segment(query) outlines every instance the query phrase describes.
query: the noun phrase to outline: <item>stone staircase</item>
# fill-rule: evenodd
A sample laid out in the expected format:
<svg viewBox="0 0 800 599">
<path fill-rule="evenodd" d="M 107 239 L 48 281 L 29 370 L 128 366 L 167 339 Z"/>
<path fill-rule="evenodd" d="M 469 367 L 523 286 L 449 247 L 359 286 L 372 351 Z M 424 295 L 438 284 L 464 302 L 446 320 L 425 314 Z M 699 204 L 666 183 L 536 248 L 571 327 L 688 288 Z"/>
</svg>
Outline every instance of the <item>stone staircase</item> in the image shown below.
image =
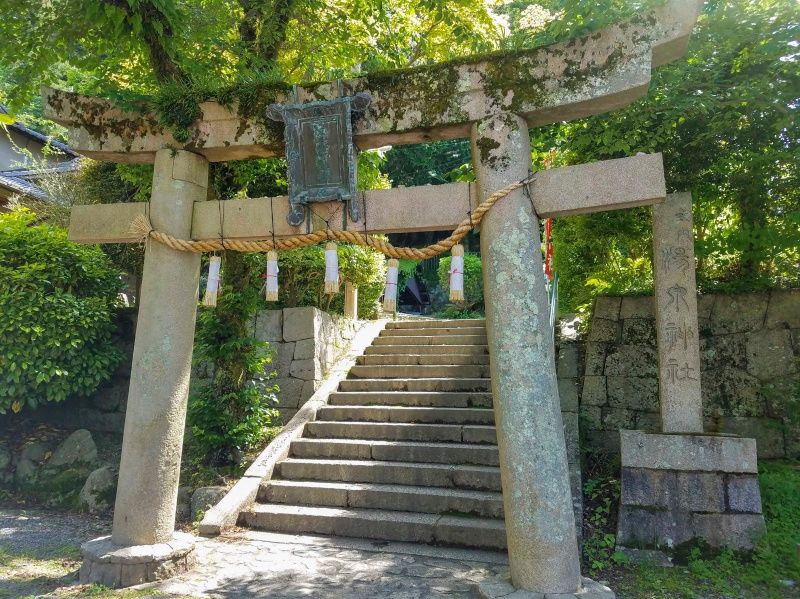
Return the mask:
<svg viewBox="0 0 800 599">
<path fill-rule="evenodd" d="M 277 465 L 272 479 L 262 483 L 254 506 L 240 515 L 248 527 L 286 533 L 310 533 L 493 549 L 506 548 L 500 479 L 489 374 L 489 360 L 484 320 L 416 320 L 389 323 L 330 397 L 328 404 L 317 411 L 317 420 L 306 425 L 303 437 L 292 442 L 288 458 Z"/>
</svg>

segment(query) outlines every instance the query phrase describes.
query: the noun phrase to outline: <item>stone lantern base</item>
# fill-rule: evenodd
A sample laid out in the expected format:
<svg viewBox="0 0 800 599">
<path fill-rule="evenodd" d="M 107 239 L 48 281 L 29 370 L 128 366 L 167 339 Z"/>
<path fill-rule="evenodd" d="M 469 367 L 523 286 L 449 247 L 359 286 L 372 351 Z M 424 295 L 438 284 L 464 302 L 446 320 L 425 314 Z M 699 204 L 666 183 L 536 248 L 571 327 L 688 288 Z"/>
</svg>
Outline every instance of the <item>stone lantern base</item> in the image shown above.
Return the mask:
<svg viewBox="0 0 800 599">
<path fill-rule="evenodd" d="M 517 589 L 511 584 L 509 575 L 507 574 L 485 580 L 478 584 L 479 595 L 484 599 L 604 599 L 615 599 L 616 595 L 610 588 L 588 578 L 582 578 L 580 589 L 573 593 L 544 593 Z"/>
<path fill-rule="evenodd" d="M 113 588 L 126 587 L 169 578 L 184 572 L 191 568 L 195 561 L 194 549 L 195 537 L 189 534 L 176 532 L 170 542 L 151 545 L 122 546 L 113 544 L 110 536 L 101 537 L 84 543 L 81 547 L 83 562 L 80 572 L 80 583 L 98 583 Z"/>
<path fill-rule="evenodd" d="M 695 539 L 702 539 L 714 548 L 724 546 L 744 550 L 752 549 L 765 528 L 757 476 L 756 440 L 727 435 L 697 434 L 654 434 L 622 430 L 621 435 L 621 494 L 617 538 L 618 548 L 668 550 Z"/>
</svg>

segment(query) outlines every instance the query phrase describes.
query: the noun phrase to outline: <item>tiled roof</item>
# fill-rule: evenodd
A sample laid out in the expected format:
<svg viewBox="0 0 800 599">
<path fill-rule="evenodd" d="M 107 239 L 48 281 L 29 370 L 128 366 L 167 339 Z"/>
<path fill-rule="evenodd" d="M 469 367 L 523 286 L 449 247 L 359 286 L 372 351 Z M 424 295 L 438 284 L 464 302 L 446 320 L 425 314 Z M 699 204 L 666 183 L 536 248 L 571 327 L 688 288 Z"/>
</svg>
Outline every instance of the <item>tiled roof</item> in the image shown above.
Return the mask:
<svg viewBox="0 0 800 599">
<path fill-rule="evenodd" d="M 19 122 L 7 125 L 8 128 L 16 131 L 23 135 L 36 140 L 43 144 L 48 144 L 71 157 L 79 156 L 67 145 L 37 131 L 31 129 Z M 0 114 L 9 114 L 7 107 L 0 102 Z"/>
</svg>

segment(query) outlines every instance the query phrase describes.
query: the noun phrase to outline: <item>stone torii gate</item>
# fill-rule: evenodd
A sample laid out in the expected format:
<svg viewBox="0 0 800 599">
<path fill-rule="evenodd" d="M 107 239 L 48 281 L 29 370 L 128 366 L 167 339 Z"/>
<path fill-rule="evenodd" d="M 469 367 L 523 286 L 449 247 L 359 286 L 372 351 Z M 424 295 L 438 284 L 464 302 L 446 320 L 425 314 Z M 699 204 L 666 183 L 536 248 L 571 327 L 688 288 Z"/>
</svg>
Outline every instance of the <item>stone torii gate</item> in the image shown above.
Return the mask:
<svg viewBox="0 0 800 599">
<path fill-rule="evenodd" d="M 608 111 L 625 105 L 646 94 L 652 68 L 681 56 L 700 8 L 697 0 L 673 0 L 653 11 L 584 37 L 537 49 L 362 77 L 343 82 L 344 95 L 369 94 L 373 101 L 354 125 L 354 140 L 359 149 L 470 136 L 477 183 L 365 192 L 363 199 L 368 222 L 346 222 L 348 228 L 369 233 L 450 229 L 489 194 L 527 176 L 531 167 L 528 128 Z M 538 218 L 658 203 L 666 197 L 661 156 L 653 154 L 539 172 L 527 196 L 521 188 L 497 203 L 481 222 L 481 238 L 488 337 L 511 577 L 515 587 L 540 593 L 578 593 L 581 587 L 580 571 L 542 265 Z M 50 89 L 44 90 L 46 116 L 68 127 L 72 145 L 79 153 L 96 159 L 155 164 L 150 203 L 74 207 L 69 238 L 84 243 L 138 242 L 129 227 L 137 215 L 146 213 L 156 229 L 181 239 L 273 239 L 306 232 L 286 223 L 287 198 L 207 201 L 208 162 L 283 155 L 283 136 L 265 115 L 267 104 L 331 99 L 340 96 L 336 83 L 300 86 L 294 94 L 272 91 L 259 108 L 202 103 L 201 118 L 190 127 L 188 141 L 180 142 L 153 116 L 121 111 L 107 101 Z M 190 370 L 200 268 L 200 254 L 181 252 L 152 241 L 147 244 L 112 535 L 83 553 L 90 579 L 127 585 L 168 576 L 191 565 L 191 540 L 173 531 Z M 341 203 L 317 204 L 315 211 L 325 219 L 341 210 Z"/>
</svg>

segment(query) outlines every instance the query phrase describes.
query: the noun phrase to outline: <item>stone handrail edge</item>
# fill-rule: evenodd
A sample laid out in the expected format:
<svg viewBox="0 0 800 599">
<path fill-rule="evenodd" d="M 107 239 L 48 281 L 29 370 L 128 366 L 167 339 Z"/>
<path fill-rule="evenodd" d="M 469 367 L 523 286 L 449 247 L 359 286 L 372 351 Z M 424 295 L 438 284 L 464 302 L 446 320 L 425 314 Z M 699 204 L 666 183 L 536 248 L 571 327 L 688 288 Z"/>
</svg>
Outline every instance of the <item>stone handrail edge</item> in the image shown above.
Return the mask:
<svg viewBox="0 0 800 599">
<path fill-rule="evenodd" d="M 261 482 L 271 477 L 276 464 L 287 457 L 291 442 L 303 435 L 305 424 L 314 420 L 318 409 L 328 403 L 329 396 L 347 376 L 357 359 L 385 327 L 388 320 L 382 319 L 374 321 L 367 321 L 362 325 L 350 344 L 347 354 L 334 365 L 321 385 L 290 420 L 279 434 L 258 456 L 244 474 L 217 504 L 207 511 L 198 527 L 199 534 L 203 536 L 217 536 L 236 525 L 240 513 L 250 507 L 255 501 Z"/>
</svg>

